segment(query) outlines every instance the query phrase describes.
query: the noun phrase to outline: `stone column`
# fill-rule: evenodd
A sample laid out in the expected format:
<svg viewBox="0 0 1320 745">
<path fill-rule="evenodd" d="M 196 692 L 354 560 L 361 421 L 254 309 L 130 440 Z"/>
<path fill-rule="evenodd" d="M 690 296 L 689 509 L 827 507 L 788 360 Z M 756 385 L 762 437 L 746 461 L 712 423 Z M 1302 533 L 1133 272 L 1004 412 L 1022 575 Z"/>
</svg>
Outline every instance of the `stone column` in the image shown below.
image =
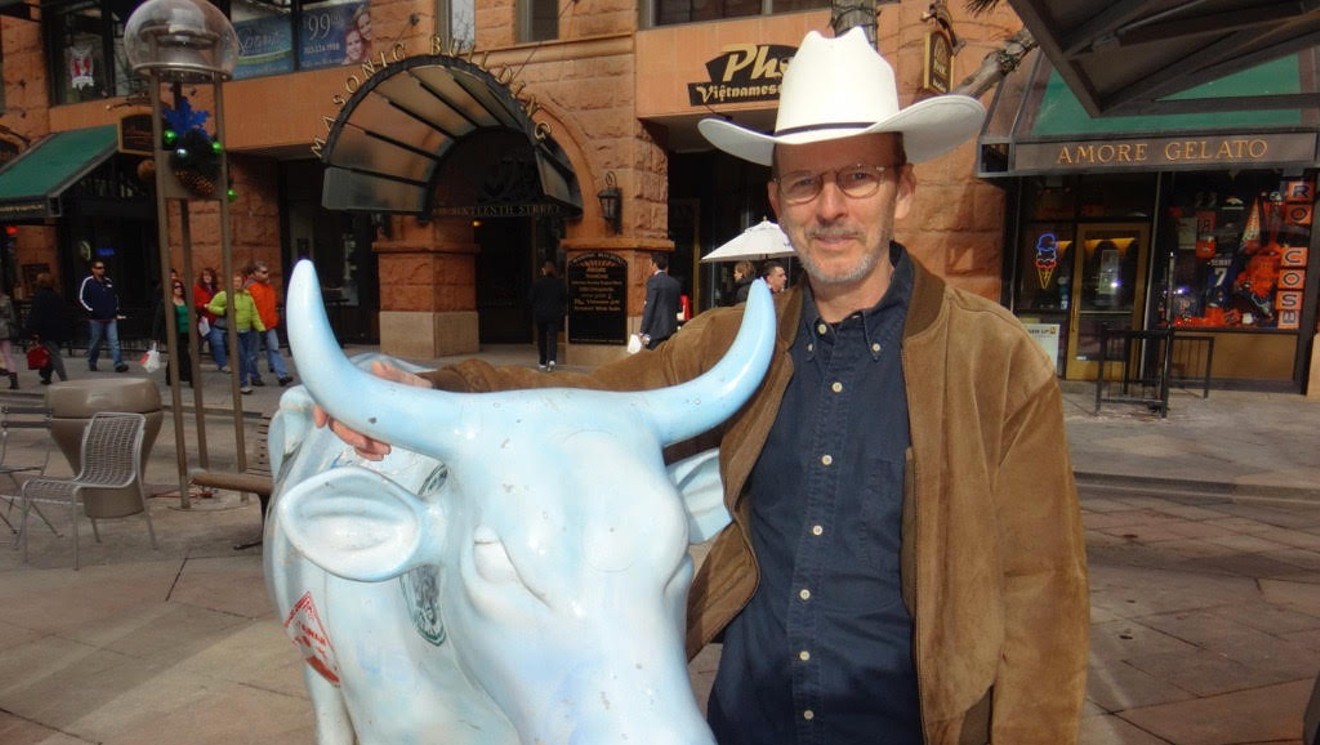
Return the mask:
<svg viewBox="0 0 1320 745">
<path fill-rule="evenodd" d="M 479 246 L 474 241 L 470 222 L 462 220 L 444 220 L 421 224 L 414 218 L 394 218 L 393 238 L 375 241 L 373 249 L 378 255 L 379 284 L 381 289 L 380 348 L 383 353 L 413 360 L 422 360 L 453 355 L 472 354 L 479 351 L 478 318 L 476 307 L 475 258 Z"/>
</svg>

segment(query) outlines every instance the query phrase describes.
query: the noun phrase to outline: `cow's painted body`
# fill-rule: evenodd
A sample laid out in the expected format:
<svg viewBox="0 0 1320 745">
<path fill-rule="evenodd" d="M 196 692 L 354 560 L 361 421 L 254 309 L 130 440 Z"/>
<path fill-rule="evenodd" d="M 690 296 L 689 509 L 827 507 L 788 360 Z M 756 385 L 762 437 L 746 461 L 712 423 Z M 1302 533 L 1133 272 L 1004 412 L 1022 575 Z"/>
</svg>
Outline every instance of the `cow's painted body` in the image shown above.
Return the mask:
<svg viewBox="0 0 1320 745">
<path fill-rule="evenodd" d="M 311 266 L 299 265 L 289 290 L 290 344 L 306 387 L 287 392 L 271 428 L 270 447 L 278 476 L 266 533 L 267 582 L 287 627 L 310 663 L 304 669 L 321 745 L 438 743 L 484 745 L 713 744 L 688 683 L 682 640 L 685 596 L 693 572 L 686 545 L 706 539 L 726 523 L 713 452 L 665 468 L 661 447 L 704 431 L 733 413 L 754 390 L 769 361 L 774 317 L 767 293 L 757 293 L 727 358 L 696 381 L 657 392 L 625 393 L 561 389 L 458 395 L 401 386 L 370 375 L 343 358 L 329 334 Z M 393 443 L 393 453 L 375 464 L 361 460 L 330 431 L 310 426 L 313 399 L 349 426 Z"/>
</svg>

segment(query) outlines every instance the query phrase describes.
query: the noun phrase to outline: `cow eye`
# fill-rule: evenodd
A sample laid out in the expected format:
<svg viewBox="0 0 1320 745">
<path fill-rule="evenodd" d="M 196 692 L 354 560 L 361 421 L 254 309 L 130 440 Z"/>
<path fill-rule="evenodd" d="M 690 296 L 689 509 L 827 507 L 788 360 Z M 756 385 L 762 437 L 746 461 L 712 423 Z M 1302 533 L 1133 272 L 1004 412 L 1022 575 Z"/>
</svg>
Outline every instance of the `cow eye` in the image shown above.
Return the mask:
<svg viewBox="0 0 1320 745">
<path fill-rule="evenodd" d="M 508 554 L 504 544 L 492 530 L 484 526 L 477 528 L 474 534 L 474 560 L 477 573 L 484 579 L 491 582 L 517 582 L 521 583 L 521 579 Z"/>
</svg>

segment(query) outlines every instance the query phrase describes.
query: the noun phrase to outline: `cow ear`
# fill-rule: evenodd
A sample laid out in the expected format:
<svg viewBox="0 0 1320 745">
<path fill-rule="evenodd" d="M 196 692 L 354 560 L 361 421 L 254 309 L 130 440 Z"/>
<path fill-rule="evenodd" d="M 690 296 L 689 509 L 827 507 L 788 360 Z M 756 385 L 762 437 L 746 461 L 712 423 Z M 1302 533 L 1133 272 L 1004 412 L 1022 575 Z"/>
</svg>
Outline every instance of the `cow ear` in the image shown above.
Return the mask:
<svg viewBox="0 0 1320 745">
<path fill-rule="evenodd" d="M 719 472 L 718 449 L 711 449 L 668 466 L 669 475 L 683 498 L 688 516 L 689 540 L 691 544 L 703 543 L 713 537 L 732 521 L 724 503 L 723 484 Z"/>
<path fill-rule="evenodd" d="M 312 429 L 312 410 L 314 403 L 303 387 L 297 387 L 286 392 L 280 399 L 280 408 L 271 419 L 267 436 L 267 450 L 272 473 L 279 474 L 284 461 L 298 444 L 308 436 Z"/>
<path fill-rule="evenodd" d="M 425 562 L 420 549 L 428 543 L 429 519 L 424 503 L 395 482 L 379 473 L 356 466 L 343 466 L 311 477 L 282 494 L 276 502 L 280 527 L 295 548 L 309 560 L 328 572 L 350 580 L 376 582 L 393 578 Z"/>
</svg>

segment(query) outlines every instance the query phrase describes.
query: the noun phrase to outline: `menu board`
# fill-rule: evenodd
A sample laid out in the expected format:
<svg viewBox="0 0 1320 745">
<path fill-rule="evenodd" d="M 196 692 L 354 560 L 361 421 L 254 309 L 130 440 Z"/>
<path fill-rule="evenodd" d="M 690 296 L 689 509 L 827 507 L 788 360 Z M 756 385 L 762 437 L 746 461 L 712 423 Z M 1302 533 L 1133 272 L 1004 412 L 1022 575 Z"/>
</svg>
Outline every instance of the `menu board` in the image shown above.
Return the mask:
<svg viewBox="0 0 1320 745">
<path fill-rule="evenodd" d="M 617 255 L 597 252 L 578 256 L 568 262 L 567 271 L 570 299 L 568 334 L 570 343 L 606 344 L 626 344 L 627 296 L 627 262 Z"/>
</svg>

